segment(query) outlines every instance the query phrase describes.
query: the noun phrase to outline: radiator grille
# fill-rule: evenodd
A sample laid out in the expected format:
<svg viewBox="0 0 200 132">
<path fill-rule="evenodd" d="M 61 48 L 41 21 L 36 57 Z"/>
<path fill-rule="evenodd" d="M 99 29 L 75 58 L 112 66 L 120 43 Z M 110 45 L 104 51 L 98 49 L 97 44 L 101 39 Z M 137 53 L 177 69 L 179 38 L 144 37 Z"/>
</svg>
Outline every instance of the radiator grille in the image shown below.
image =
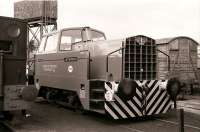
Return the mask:
<svg viewBox="0 0 200 132">
<path fill-rule="evenodd" d="M 156 63 L 157 59 L 156 52 L 156 47 L 155 40 L 152 39 L 144 36 L 139 36 L 131 37 L 126 39 L 125 44 L 125 48 L 123 54 L 124 70 L 124 77 L 126 78 L 130 78 L 136 80 L 151 80 L 156 79 Z"/>
</svg>

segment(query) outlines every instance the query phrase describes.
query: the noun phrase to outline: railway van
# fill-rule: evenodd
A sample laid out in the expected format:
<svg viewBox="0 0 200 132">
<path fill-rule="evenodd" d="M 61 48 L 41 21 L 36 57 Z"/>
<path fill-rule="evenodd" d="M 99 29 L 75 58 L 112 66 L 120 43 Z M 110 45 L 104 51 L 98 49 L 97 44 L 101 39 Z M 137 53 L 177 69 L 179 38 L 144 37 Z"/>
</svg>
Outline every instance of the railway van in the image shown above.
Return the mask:
<svg viewBox="0 0 200 132">
<path fill-rule="evenodd" d="M 38 96 L 43 97 L 49 101 L 65 105 L 72 108 L 95 112 L 107 115 L 114 119 L 119 119 L 139 117 L 154 115 L 168 112 L 173 107 L 172 103 L 180 88 L 180 81 L 176 78 L 170 78 L 166 80 L 157 80 L 157 52 L 162 52 L 158 50 L 154 39 L 143 35 L 138 35 L 116 40 L 106 40 L 105 34 L 101 31 L 88 27 L 76 27 L 74 28 L 67 28 L 44 35 L 41 41 L 40 47 L 35 57 L 35 84 L 39 90 Z"/>
</svg>

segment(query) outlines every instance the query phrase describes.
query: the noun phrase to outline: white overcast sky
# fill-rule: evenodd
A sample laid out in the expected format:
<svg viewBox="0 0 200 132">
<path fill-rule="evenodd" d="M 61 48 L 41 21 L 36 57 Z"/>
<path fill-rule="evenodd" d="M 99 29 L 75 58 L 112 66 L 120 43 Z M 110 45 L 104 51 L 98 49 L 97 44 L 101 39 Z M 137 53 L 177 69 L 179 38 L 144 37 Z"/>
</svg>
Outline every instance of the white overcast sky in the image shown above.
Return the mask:
<svg viewBox="0 0 200 132">
<path fill-rule="evenodd" d="M 61 28 L 65 27 L 88 26 L 104 31 L 109 39 L 113 39 L 142 34 L 155 38 L 159 38 L 179 36 L 188 36 L 193 38 L 200 43 L 200 0 L 58 0 L 58 27 Z M 17 0 L 0 0 L 0 15 L 5 16 L 13 16 L 13 2 Z"/>
</svg>

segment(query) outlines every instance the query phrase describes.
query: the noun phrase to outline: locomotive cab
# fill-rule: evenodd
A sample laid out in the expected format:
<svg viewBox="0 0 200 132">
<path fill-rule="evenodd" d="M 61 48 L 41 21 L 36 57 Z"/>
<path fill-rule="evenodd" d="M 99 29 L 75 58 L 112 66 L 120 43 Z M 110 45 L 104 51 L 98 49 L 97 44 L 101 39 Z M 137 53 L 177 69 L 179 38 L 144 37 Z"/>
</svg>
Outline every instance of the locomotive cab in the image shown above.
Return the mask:
<svg viewBox="0 0 200 132">
<path fill-rule="evenodd" d="M 6 112 L 20 110 L 25 110 L 29 108 L 30 107 L 29 103 L 34 101 L 37 96 L 37 89 L 32 85 L 26 85 L 26 64 L 27 58 L 26 60 L 27 54 L 27 24 L 26 22 L 19 19 L 4 17 L 0 16 L 0 114 Z"/>
<path fill-rule="evenodd" d="M 96 112 L 108 115 L 115 119 L 147 116 L 156 114 L 165 113 L 172 108 L 172 104 L 170 95 L 167 91 L 167 86 L 171 88 L 173 84 L 167 85 L 169 80 L 157 80 L 157 48 L 154 39 L 146 36 L 140 35 L 117 40 L 106 40 L 105 34 L 103 32 L 87 27 L 81 28 L 69 28 L 65 29 L 45 35 L 44 36 L 41 42 L 38 53 L 36 54 L 35 71 L 35 79 L 36 84 L 40 90 L 39 95 L 45 98 L 51 102 L 52 101 L 78 109 L 82 109 Z"/>
<path fill-rule="evenodd" d="M 87 27 L 83 27 L 85 28 L 71 28 L 63 29 L 58 32 L 54 32 L 49 34 L 44 35 L 41 41 L 41 44 L 39 48 L 39 52 L 38 53 L 58 52 L 61 51 L 73 51 L 72 47 L 73 48 L 77 48 L 77 46 L 72 46 L 78 44 L 80 48 L 80 44 L 87 44 L 84 42 L 92 42 L 97 41 L 106 40 L 105 34 L 103 32 Z"/>
</svg>

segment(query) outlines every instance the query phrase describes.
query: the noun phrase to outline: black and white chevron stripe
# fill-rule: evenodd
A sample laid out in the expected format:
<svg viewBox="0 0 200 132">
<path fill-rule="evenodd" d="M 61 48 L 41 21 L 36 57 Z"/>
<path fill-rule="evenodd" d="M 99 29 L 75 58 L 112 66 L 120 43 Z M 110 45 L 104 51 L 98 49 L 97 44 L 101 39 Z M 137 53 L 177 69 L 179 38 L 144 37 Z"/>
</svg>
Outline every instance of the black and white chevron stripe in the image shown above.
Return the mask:
<svg viewBox="0 0 200 132">
<path fill-rule="evenodd" d="M 138 86 L 146 85 L 145 84 L 149 87 L 149 91 L 145 94 L 147 95 L 145 97 L 144 94 L 142 87 L 137 87 L 136 90 L 136 94 L 131 100 L 125 101 L 115 94 L 114 97 L 114 101 L 108 102 L 110 101 L 105 101 L 105 109 L 107 113 L 115 119 L 128 118 L 133 117 L 137 117 L 147 115 L 151 115 L 155 114 L 166 113 L 171 107 L 171 101 L 165 89 L 164 91 L 159 90 L 159 83 L 163 80 L 153 80 L 149 81 L 143 80 L 145 81 L 137 81 L 135 82 L 139 85 Z M 114 88 L 114 87 L 118 87 L 118 83 L 112 82 L 111 81 L 112 86 L 108 86 L 106 82 L 105 84 L 105 88 L 106 90 L 110 90 Z M 145 102 L 145 107 L 144 104 L 144 100 Z"/>
</svg>

